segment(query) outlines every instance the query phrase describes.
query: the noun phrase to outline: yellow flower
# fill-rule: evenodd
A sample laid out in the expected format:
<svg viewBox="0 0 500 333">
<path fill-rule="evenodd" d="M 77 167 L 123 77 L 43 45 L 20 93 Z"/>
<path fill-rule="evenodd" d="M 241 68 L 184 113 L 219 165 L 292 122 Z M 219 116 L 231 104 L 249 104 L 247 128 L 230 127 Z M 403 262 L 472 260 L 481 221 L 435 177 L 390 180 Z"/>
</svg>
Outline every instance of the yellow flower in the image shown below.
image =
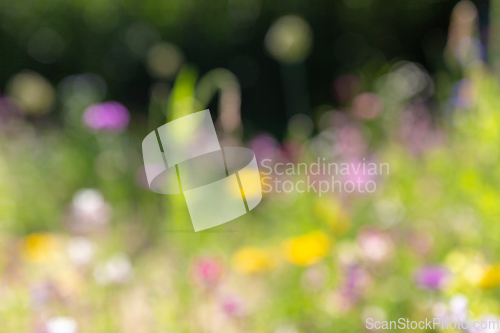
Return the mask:
<svg viewBox="0 0 500 333">
<path fill-rule="evenodd" d="M 315 231 L 308 234 L 287 240 L 284 244 L 284 248 L 285 258 L 292 263 L 296 265 L 305 266 L 313 264 L 322 259 L 327 253 L 330 247 L 330 241 L 327 235 L 320 231 Z"/>
<path fill-rule="evenodd" d="M 243 247 L 236 252 L 233 256 L 232 261 L 233 266 L 235 270 L 241 273 L 246 274 L 258 273 L 262 272 L 267 271 L 274 267 L 274 262 L 270 254 L 266 250 L 255 247 Z"/>
<path fill-rule="evenodd" d="M 238 173 L 243 189 L 246 198 L 251 199 L 255 198 L 261 195 L 261 181 L 259 172 L 249 169 L 244 169 L 238 172 Z"/>
<path fill-rule="evenodd" d="M 244 169 L 237 172 L 242 189 L 238 186 L 234 186 L 231 182 L 230 188 L 231 194 L 238 198 L 244 195 L 247 200 L 253 199 L 259 197 L 261 194 L 261 181 L 259 172 L 249 169 Z"/>
<path fill-rule="evenodd" d="M 486 269 L 485 273 L 482 278 L 479 282 L 479 286 L 486 289 L 489 289 L 497 286 L 500 285 L 500 265 L 496 264 L 491 266 Z"/>
<path fill-rule="evenodd" d="M 39 263 L 48 261 L 54 258 L 57 253 L 58 246 L 56 237 L 48 233 L 38 233 L 27 236 L 23 243 L 22 252 L 24 259 L 29 262 Z"/>
</svg>

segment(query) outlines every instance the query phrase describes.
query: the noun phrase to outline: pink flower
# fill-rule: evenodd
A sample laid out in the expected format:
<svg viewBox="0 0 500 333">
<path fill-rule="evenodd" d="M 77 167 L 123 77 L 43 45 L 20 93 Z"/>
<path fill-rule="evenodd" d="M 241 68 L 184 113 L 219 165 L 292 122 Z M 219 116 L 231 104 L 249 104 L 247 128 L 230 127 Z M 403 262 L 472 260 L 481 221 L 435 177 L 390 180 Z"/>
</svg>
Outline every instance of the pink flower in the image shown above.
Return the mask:
<svg viewBox="0 0 500 333">
<path fill-rule="evenodd" d="M 192 267 L 191 272 L 192 277 L 195 283 L 201 286 L 206 288 L 210 288 L 216 286 L 220 281 L 223 273 L 223 269 L 222 264 L 218 261 L 212 258 L 208 257 L 203 257 L 195 260 Z"/>
<path fill-rule="evenodd" d="M 418 156 L 430 148 L 434 148 L 439 146 L 444 142 L 446 138 L 443 132 L 434 127 L 431 116 L 427 107 L 421 103 L 417 103 L 408 105 L 402 115 L 400 120 L 399 135 L 400 139 L 407 147 L 411 153 Z"/>
<path fill-rule="evenodd" d="M 385 232 L 374 227 L 365 227 L 359 231 L 357 238 L 358 243 L 361 250 L 366 258 L 374 262 L 384 262 L 392 256 L 394 246 L 391 238 L 389 234 Z"/>
<path fill-rule="evenodd" d="M 348 163 L 348 172 L 345 176 L 345 181 L 350 181 L 356 184 L 357 187 L 361 187 L 362 189 L 366 186 L 365 184 L 370 181 L 375 181 L 375 176 L 380 170 L 372 170 L 373 168 L 374 162 L 367 159 L 353 158 L 344 163 Z"/>
<path fill-rule="evenodd" d="M 366 155 L 367 147 L 367 143 L 363 134 L 359 128 L 354 125 L 347 124 L 342 126 L 337 129 L 337 138 L 336 149 L 343 157 L 348 158 L 358 158 L 362 156 Z"/>
<path fill-rule="evenodd" d="M 368 120 L 373 119 L 380 115 L 382 111 L 383 106 L 382 101 L 379 96 L 373 93 L 362 93 L 354 98 L 353 102 L 353 106 L 352 110 L 354 115 L 359 119 L 364 120 Z"/>
</svg>

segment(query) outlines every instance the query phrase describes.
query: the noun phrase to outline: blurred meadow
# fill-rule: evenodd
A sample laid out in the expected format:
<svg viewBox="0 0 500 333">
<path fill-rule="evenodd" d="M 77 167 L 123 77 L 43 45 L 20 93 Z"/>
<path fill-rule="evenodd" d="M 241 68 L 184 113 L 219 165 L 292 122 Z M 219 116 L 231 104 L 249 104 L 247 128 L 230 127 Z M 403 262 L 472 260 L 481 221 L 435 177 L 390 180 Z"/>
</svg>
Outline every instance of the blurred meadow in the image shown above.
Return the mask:
<svg viewBox="0 0 500 333">
<path fill-rule="evenodd" d="M 467 321 L 500 319 L 500 208 L 500 1 L 436 0 L 300 0 L 126 1 L 9 0 L 0 2 L 0 280 L 0 332 L 68 333 L 153 332 L 247 333 L 366 332 L 365 320 L 456 318 Z M 140 144 L 147 134 L 169 121 L 209 108 L 222 146 L 250 147 L 260 163 L 268 158 L 276 179 L 304 179 L 275 172 L 275 164 L 313 163 L 324 158 L 337 163 L 367 161 L 388 164 L 390 172 L 363 179 L 377 184 L 374 193 L 326 193 L 267 190 L 256 209 L 224 225 L 195 233 L 183 196 L 155 194 L 148 188 Z M 470 329 L 466 332 L 499 332 Z"/>
</svg>

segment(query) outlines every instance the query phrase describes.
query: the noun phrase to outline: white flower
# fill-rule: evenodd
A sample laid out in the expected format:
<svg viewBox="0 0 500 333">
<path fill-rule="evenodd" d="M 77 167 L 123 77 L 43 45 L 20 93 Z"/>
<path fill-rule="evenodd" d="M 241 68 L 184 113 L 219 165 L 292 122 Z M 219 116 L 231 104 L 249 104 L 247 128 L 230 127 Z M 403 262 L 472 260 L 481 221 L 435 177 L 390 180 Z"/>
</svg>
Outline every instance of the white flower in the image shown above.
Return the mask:
<svg viewBox="0 0 500 333">
<path fill-rule="evenodd" d="M 110 218 L 111 210 L 109 204 L 107 204 L 102 195 L 98 190 L 92 189 L 81 189 L 74 194 L 68 217 L 70 229 L 76 232 L 88 232 L 104 226 L 108 224 Z"/>
<path fill-rule="evenodd" d="M 93 213 L 101 208 L 105 203 L 104 199 L 101 193 L 94 189 L 83 189 L 78 191 L 74 194 L 72 202 L 75 208 L 83 212 L 88 213 Z"/>
<path fill-rule="evenodd" d="M 70 240 L 67 249 L 69 258 L 77 265 L 85 265 L 89 263 L 93 257 L 94 251 L 93 245 L 87 238 L 83 237 L 75 237 Z"/>
<path fill-rule="evenodd" d="M 67 317 L 53 317 L 48 321 L 46 325 L 47 331 L 49 333 L 77 333 L 78 331 L 78 327 L 76 322 L 74 319 Z"/>
<path fill-rule="evenodd" d="M 98 283 L 105 285 L 114 283 L 119 284 L 127 282 L 131 278 L 132 274 L 132 266 L 130 261 L 127 255 L 123 254 L 117 254 L 110 259 L 103 265 L 98 266 L 94 272 L 94 276 Z"/>
</svg>

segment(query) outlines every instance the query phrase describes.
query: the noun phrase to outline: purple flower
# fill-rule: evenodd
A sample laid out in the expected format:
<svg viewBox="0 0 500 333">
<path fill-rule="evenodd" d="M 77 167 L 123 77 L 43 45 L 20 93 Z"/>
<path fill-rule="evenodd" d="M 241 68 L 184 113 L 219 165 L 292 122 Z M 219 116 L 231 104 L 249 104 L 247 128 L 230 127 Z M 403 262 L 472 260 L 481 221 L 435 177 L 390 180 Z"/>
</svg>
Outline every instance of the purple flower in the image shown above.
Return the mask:
<svg viewBox="0 0 500 333">
<path fill-rule="evenodd" d="M 426 289 L 441 289 L 446 283 L 450 272 L 443 267 L 439 266 L 424 266 L 417 271 L 415 278 L 417 283 L 421 288 Z"/>
<path fill-rule="evenodd" d="M 16 121 L 20 120 L 24 117 L 22 112 L 20 108 L 16 104 L 13 100 L 8 97 L 4 96 L 0 94 L 0 130 L 6 130 L 16 129 L 19 127 L 15 125 Z"/>
<path fill-rule="evenodd" d="M 457 108 L 467 109 L 473 107 L 476 101 L 477 93 L 473 84 L 470 79 L 462 79 L 455 84 L 452 89 L 453 95 L 450 101 L 453 106 Z"/>
<path fill-rule="evenodd" d="M 121 131 L 127 127 L 130 118 L 129 111 L 121 103 L 113 101 L 92 105 L 85 110 L 83 116 L 83 120 L 86 126 L 92 129 L 100 131 Z"/>
<path fill-rule="evenodd" d="M 354 263 L 352 264 L 348 264 L 343 267 L 345 274 L 343 281 L 340 286 L 339 289 L 334 292 L 333 297 L 334 306 L 341 312 L 344 313 L 350 311 L 363 297 L 370 284 L 370 277 L 366 271 L 362 267 Z"/>
</svg>

